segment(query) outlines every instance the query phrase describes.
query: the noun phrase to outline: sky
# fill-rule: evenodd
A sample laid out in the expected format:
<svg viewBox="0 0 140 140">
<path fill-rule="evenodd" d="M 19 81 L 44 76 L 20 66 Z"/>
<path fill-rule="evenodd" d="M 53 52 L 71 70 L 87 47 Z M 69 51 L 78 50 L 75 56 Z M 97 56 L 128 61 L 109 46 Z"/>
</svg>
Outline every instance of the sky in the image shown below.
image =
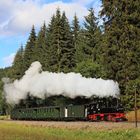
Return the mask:
<svg viewBox="0 0 140 140">
<path fill-rule="evenodd" d="M 84 16 L 88 15 L 88 9 L 92 7 L 93 7 L 96 15 L 97 16 L 101 8 L 101 4 L 100 0 L 0 0 L 0 68 L 4 68 L 12 65 L 13 60 L 16 53 L 19 48 L 20 48 L 21 44 L 25 47 L 25 45 L 30 33 L 32 25 L 34 25 L 37 32 L 40 28 L 44 22 L 45 20 L 46 25 L 49 23 L 50 19 L 55 12 L 58 7 L 62 10 L 60 11 L 65 11 L 68 18 L 70 22 L 71 22 L 75 14 L 75 12 L 78 17 L 81 24 L 84 20 Z"/>
</svg>

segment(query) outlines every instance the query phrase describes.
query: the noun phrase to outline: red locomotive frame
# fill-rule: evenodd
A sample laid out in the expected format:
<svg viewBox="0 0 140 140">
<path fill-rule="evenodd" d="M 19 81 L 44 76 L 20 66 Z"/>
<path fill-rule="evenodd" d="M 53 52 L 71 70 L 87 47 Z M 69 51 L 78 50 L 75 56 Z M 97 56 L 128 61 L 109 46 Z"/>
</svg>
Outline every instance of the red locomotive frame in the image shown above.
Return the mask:
<svg viewBox="0 0 140 140">
<path fill-rule="evenodd" d="M 91 114 L 87 116 L 88 120 L 95 121 L 114 121 L 112 122 L 126 121 L 127 120 L 125 114 L 126 113 L 101 113 L 99 114 Z"/>
</svg>

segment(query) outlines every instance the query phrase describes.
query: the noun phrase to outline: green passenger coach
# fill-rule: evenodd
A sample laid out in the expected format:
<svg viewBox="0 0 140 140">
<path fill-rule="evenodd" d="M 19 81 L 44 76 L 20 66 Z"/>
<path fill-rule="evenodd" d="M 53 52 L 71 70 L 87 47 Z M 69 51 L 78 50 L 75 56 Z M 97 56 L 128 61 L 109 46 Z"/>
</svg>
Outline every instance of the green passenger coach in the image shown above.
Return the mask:
<svg viewBox="0 0 140 140">
<path fill-rule="evenodd" d="M 72 120 L 76 119 L 77 121 L 77 119 L 81 120 L 85 119 L 87 113 L 85 112 L 86 110 L 84 105 L 76 105 L 74 106 L 70 105 L 68 106 L 55 106 L 43 107 L 35 108 L 17 109 L 13 109 L 11 112 L 11 119 L 16 120 Z"/>
</svg>

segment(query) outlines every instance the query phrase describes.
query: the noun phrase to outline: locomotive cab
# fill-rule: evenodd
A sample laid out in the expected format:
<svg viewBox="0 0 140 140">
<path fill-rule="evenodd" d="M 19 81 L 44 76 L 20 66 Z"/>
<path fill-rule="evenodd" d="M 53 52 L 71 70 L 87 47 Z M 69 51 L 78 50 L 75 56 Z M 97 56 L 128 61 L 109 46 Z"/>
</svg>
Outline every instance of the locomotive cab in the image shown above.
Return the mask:
<svg viewBox="0 0 140 140">
<path fill-rule="evenodd" d="M 119 99 L 115 98 L 114 98 L 111 100 L 109 100 L 104 98 L 102 99 L 96 100 L 96 102 L 94 102 L 88 105 L 88 119 L 92 121 L 113 121 L 117 122 L 121 121 L 125 121 L 127 120 L 124 113 L 124 109 Z"/>
</svg>

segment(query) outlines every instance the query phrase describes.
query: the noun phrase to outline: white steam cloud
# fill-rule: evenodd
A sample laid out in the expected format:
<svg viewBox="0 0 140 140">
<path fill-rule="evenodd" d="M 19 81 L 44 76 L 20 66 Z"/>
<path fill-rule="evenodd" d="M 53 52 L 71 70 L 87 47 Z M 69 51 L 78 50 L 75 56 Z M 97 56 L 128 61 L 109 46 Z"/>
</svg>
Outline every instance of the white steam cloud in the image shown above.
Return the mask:
<svg viewBox="0 0 140 140">
<path fill-rule="evenodd" d="M 47 72 L 42 71 L 41 73 L 41 64 L 37 61 L 31 64 L 30 68 L 26 71 L 24 76 L 19 80 L 16 80 L 12 83 L 8 82 L 8 80 L 2 80 L 5 81 L 4 89 L 5 97 L 8 103 L 14 103 L 14 104 L 18 103 L 21 99 L 25 99 L 28 93 L 33 96 L 41 98 L 44 98 L 45 96 L 62 95 L 67 96 L 73 98 L 77 96 L 81 96 L 90 97 L 94 95 L 101 97 L 110 96 L 118 96 L 120 91 L 119 88 L 118 83 L 113 81 L 114 80 L 105 80 L 101 79 L 89 78 L 82 77 L 82 75 L 78 73 L 73 73 L 73 72 L 65 74 L 66 73 L 54 73 L 46 71 Z"/>
</svg>

